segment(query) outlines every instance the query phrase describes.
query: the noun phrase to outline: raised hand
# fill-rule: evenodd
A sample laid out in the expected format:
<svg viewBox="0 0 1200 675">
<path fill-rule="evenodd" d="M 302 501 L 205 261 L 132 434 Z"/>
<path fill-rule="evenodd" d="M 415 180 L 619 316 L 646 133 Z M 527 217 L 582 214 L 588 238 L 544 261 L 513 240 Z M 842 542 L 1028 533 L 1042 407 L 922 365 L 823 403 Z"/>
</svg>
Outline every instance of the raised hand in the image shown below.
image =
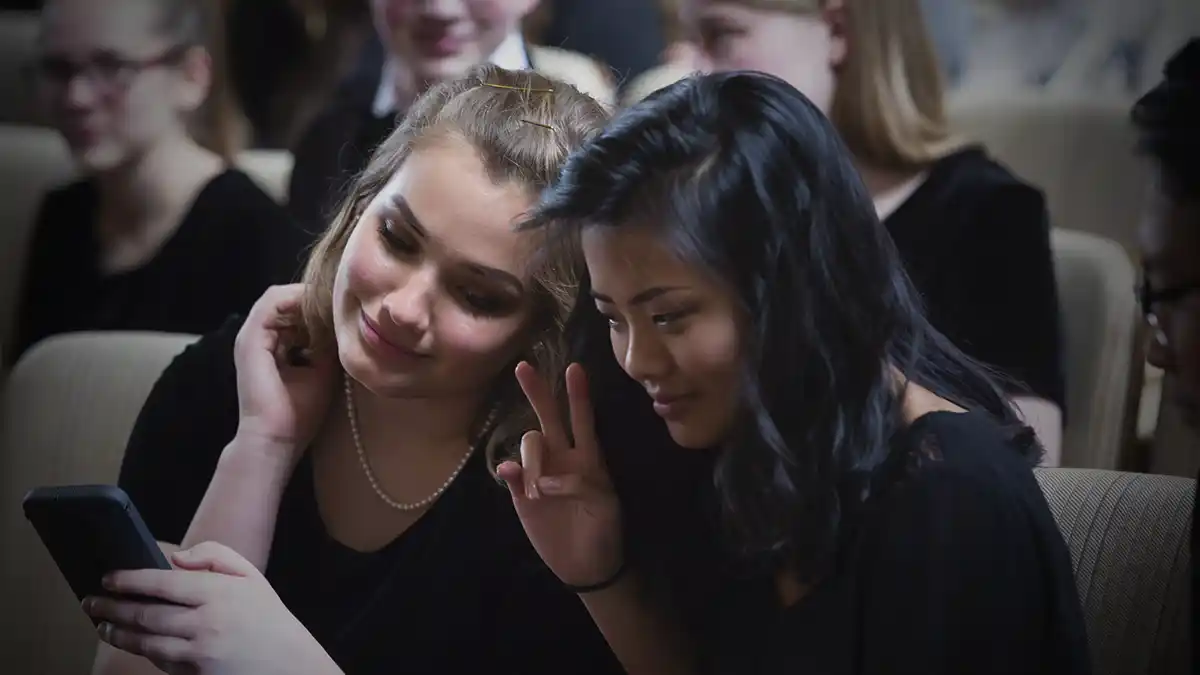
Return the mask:
<svg viewBox="0 0 1200 675">
<path fill-rule="evenodd" d="M 100 622 L 97 628 L 101 639 L 115 648 L 146 658 L 169 675 L 291 675 L 295 673 L 340 673 L 321 645 L 288 610 L 255 566 L 224 545 L 209 542 L 172 554 L 173 570 L 154 569 L 114 572 L 105 579 L 105 588 L 118 597 L 88 597 L 82 604 L 88 615 Z"/>
<path fill-rule="evenodd" d="M 622 568 L 623 560 L 620 504 L 610 480 L 596 436 L 585 373 L 580 365 L 574 363 L 567 369 L 566 377 L 573 445 L 570 441 L 549 385 L 528 363 L 521 363 L 516 369 L 516 376 L 539 421 L 541 431 L 530 431 L 522 438 L 520 463 L 509 461 L 500 465 L 497 472 L 509 487 L 518 515 L 531 542 L 548 567 L 566 584 L 581 587 L 591 586 L 608 580 Z"/>
<path fill-rule="evenodd" d="M 300 304 L 305 288 L 301 283 L 270 287 L 252 308 L 235 341 L 235 357 L 240 416 L 238 436 L 285 455 L 297 455 L 311 442 L 330 404 L 335 389 L 336 353 L 314 353 L 301 343 Z"/>
</svg>

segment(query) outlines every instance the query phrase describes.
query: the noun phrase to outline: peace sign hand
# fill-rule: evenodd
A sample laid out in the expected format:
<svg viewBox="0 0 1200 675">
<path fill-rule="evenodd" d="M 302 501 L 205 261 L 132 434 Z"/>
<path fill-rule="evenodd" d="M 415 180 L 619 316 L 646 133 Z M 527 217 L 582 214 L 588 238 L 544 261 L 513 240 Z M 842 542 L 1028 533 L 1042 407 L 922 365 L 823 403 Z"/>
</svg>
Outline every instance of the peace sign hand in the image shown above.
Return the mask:
<svg viewBox="0 0 1200 675">
<path fill-rule="evenodd" d="M 595 433 L 593 416 L 584 369 L 578 364 L 569 365 L 566 374 L 572 433 L 576 444 L 572 447 L 556 406 L 550 386 L 528 363 L 523 362 L 516 368 L 516 376 L 539 421 L 541 431 L 530 431 L 522 438 L 520 463 L 512 461 L 503 462 L 497 470 L 510 489 L 514 504 L 528 537 L 541 558 L 563 583 L 575 586 L 593 585 L 609 579 L 621 568 L 623 560 L 621 522 L 619 500 L 612 486 Z"/>
</svg>

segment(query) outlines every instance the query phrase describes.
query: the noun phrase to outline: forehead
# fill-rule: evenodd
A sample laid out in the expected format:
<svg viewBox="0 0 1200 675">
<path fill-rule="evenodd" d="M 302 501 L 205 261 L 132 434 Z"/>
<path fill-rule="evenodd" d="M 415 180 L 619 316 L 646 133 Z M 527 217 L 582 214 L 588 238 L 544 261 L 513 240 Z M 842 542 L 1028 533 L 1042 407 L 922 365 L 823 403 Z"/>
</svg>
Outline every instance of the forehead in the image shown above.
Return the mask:
<svg viewBox="0 0 1200 675">
<path fill-rule="evenodd" d="M 373 203 L 375 210 L 386 211 L 398 197 L 406 203 L 431 240 L 448 253 L 474 263 L 502 270 L 521 278 L 527 277 L 528 265 L 536 240 L 535 234 L 517 232 L 517 226 L 533 202 L 532 194 L 525 187 L 512 182 L 498 184 L 488 175 L 475 150 L 465 142 L 452 137 L 419 146 L 383 188 Z"/>
<path fill-rule="evenodd" d="M 704 284 L 704 277 L 694 266 L 685 261 L 670 248 L 660 234 L 650 227 L 638 225 L 615 226 L 593 226 L 585 229 L 582 238 L 582 246 L 593 288 L 596 292 L 616 298 L 635 293 L 640 289 L 656 286 L 692 286 Z"/>
<path fill-rule="evenodd" d="M 1200 198 L 1180 201 L 1159 196 L 1154 199 L 1139 228 L 1139 244 L 1142 256 L 1148 268 L 1200 274 Z"/>
<path fill-rule="evenodd" d="M 154 29 L 157 17 L 155 3 L 149 0 L 50 0 L 46 4 L 41 17 L 40 46 L 45 51 L 111 50 L 116 51 L 135 50 L 161 40 Z"/>
</svg>

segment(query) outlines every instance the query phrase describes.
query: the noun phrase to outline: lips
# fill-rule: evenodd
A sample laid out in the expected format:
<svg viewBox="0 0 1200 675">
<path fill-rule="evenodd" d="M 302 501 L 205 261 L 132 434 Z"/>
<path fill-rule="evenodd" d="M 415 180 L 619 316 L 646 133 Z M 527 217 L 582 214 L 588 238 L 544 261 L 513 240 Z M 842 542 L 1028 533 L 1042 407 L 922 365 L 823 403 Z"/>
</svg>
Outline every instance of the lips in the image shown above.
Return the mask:
<svg viewBox="0 0 1200 675">
<path fill-rule="evenodd" d="M 419 24 L 413 34 L 413 40 L 418 49 L 423 55 L 431 57 L 449 57 L 460 54 L 467 39 L 463 36 L 456 34 L 447 27 L 427 24 Z"/>
<path fill-rule="evenodd" d="M 666 419 L 671 419 L 681 416 L 686 410 L 691 401 L 695 398 L 695 394 L 669 394 L 660 392 L 650 394 L 655 412 L 662 417 Z"/>
<path fill-rule="evenodd" d="M 407 345 L 394 338 L 387 337 L 376 323 L 364 311 L 359 314 L 362 327 L 362 332 L 368 344 L 378 352 L 392 360 L 413 361 L 427 360 L 431 355 L 419 351 L 412 346 Z"/>
</svg>

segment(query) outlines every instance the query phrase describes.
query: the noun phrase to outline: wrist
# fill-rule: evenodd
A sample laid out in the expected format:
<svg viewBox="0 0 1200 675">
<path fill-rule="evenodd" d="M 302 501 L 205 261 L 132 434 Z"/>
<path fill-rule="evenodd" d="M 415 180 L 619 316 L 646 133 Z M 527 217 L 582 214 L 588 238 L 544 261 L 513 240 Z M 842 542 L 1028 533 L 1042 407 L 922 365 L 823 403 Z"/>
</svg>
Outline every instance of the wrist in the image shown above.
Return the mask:
<svg viewBox="0 0 1200 675">
<path fill-rule="evenodd" d="M 590 583 L 582 584 L 574 584 L 564 583 L 563 585 L 569 590 L 579 595 L 589 595 L 599 593 L 613 588 L 617 586 L 626 578 L 628 570 L 628 559 L 623 557 L 617 568 L 606 577 Z"/>
<path fill-rule="evenodd" d="M 246 433 L 240 431 L 227 445 L 220 456 L 220 463 L 234 471 L 289 477 L 299 456 L 295 444 Z"/>
</svg>

